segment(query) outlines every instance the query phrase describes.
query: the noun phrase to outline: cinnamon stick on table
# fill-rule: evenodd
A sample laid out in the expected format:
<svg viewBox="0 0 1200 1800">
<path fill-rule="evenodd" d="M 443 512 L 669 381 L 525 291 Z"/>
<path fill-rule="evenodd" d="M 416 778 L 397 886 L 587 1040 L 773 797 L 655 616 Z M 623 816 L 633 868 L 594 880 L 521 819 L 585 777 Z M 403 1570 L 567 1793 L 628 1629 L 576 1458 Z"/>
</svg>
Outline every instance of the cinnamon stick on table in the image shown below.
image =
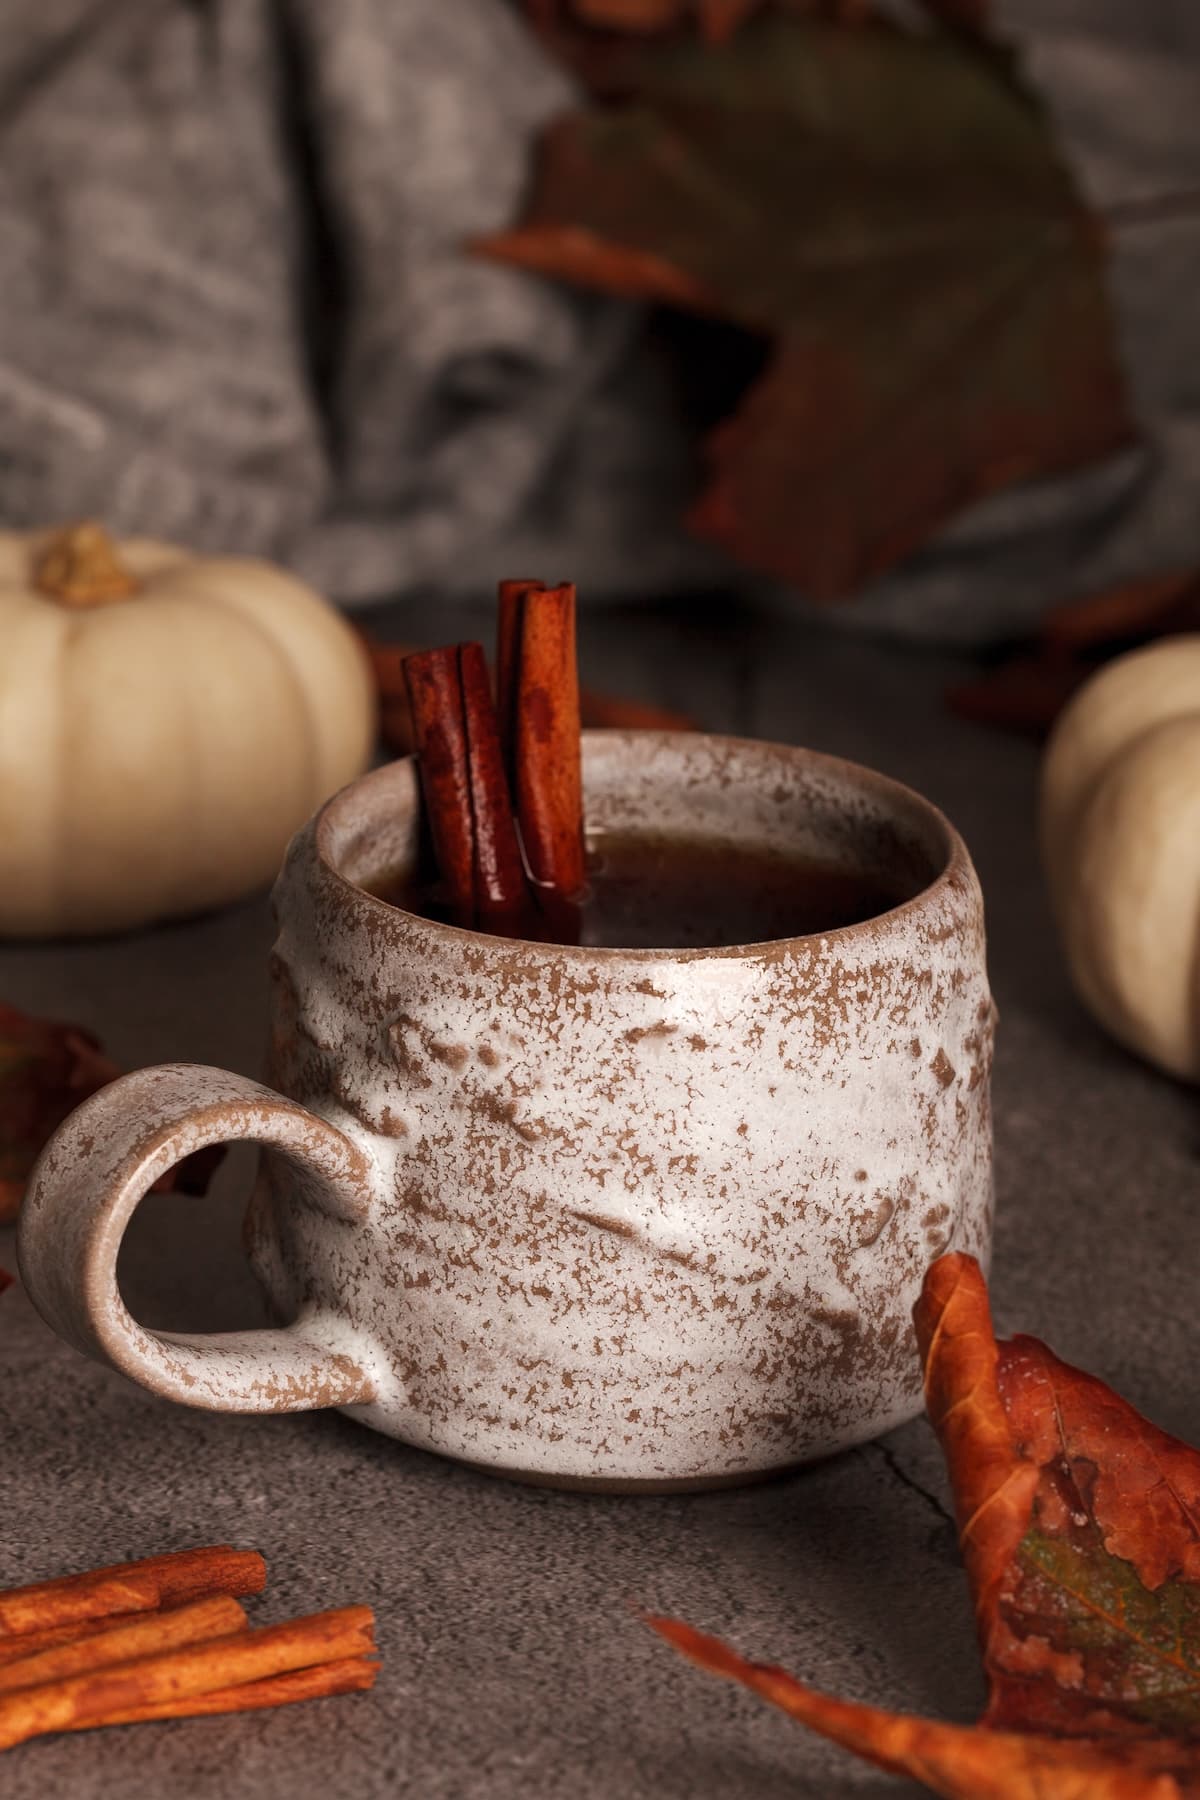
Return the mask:
<svg viewBox="0 0 1200 1800">
<path fill-rule="evenodd" d="M 101 1720 L 84 1721 L 71 1729 L 89 1729 L 98 1723 L 106 1726 L 157 1720 L 271 1709 L 312 1699 L 368 1690 L 374 1685 L 379 1669 L 379 1663 L 362 1656 L 317 1664 L 305 1669 L 192 1696 L 186 1699 L 144 1704 L 108 1714 Z"/>
<path fill-rule="evenodd" d="M 66 1643 L 74 1643 L 113 1629 L 114 1625 L 155 1616 L 153 1611 L 148 1609 L 120 1614 L 106 1615 L 0 1639 L 0 1670 L 10 1663 Z"/>
<path fill-rule="evenodd" d="M 141 1613 L 217 1593 L 244 1595 L 261 1592 L 266 1580 L 266 1563 L 258 1552 L 237 1550 L 225 1545 L 166 1554 L 16 1588 L 0 1591 L 0 1658 L 4 1658 L 10 1640 L 35 1632 L 40 1636 L 57 1629 L 117 1615 Z"/>
<path fill-rule="evenodd" d="M 266 1698 L 264 1689 L 276 1678 L 298 1672 L 325 1670 L 323 1677 L 312 1675 L 297 1699 L 316 1692 L 343 1691 L 325 1684 L 347 1679 L 339 1665 L 350 1662 L 363 1665 L 354 1671 L 351 1686 L 369 1686 L 374 1670 L 373 1618 L 369 1608 L 358 1606 L 317 1614 L 291 1623 L 255 1630 L 91 1670 L 0 1695 L 0 1751 L 46 1733 L 122 1722 L 136 1716 L 174 1716 L 204 1696 L 221 1696 L 220 1710 L 240 1710 L 240 1704 L 279 1704 L 279 1698 Z"/>
<path fill-rule="evenodd" d="M 550 588 L 527 579 L 500 582 L 497 652 L 497 710 L 516 819 L 534 897 L 554 939 L 578 942 L 580 905 L 586 885 L 576 627 L 576 592 L 573 583 Z"/>
<path fill-rule="evenodd" d="M 147 1720 L 260 1709 L 371 1687 L 377 1674 L 372 1615 L 367 1607 L 350 1607 L 251 1632 L 235 1593 L 257 1593 L 265 1585 L 266 1565 L 259 1553 L 214 1546 L 162 1555 L 0 1592 L 0 1751 L 48 1732 Z"/>
<path fill-rule="evenodd" d="M 109 1623 L 107 1629 L 88 1633 L 71 1641 L 8 1662 L 0 1671 L 0 1694 L 59 1680 L 217 1638 L 226 1638 L 246 1628 L 246 1613 L 237 1600 L 228 1595 L 218 1595 L 164 1611 L 156 1611 Z"/>
</svg>

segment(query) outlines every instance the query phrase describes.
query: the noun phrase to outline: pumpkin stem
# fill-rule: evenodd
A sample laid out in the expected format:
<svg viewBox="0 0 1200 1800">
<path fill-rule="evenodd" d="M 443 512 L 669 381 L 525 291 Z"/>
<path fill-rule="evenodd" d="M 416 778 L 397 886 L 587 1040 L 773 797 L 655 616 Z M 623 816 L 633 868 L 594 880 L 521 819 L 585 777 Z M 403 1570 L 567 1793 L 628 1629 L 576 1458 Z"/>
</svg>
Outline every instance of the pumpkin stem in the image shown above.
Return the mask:
<svg viewBox="0 0 1200 1800">
<path fill-rule="evenodd" d="M 104 604 L 126 598 L 137 591 L 139 583 L 121 561 L 111 537 L 100 523 L 83 521 L 62 528 L 44 545 L 34 564 L 34 583 L 39 590 L 64 605 L 80 607 Z"/>
</svg>

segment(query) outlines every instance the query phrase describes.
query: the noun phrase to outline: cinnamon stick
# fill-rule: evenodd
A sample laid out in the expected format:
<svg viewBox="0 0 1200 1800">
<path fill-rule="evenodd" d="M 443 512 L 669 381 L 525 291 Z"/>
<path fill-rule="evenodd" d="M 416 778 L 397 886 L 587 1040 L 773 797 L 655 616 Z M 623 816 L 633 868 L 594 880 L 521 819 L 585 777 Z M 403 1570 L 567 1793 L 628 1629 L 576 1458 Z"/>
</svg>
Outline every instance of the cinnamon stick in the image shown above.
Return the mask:
<svg viewBox="0 0 1200 1800">
<path fill-rule="evenodd" d="M 319 1664 L 307 1669 L 221 1689 L 183 1699 L 133 1707 L 72 1727 L 78 1729 L 176 1718 L 222 1714 L 269 1709 L 310 1699 L 369 1689 L 374 1685 L 380 1665 L 364 1656 Z"/>
<path fill-rule="evenodd" d="M 0 1594 L 0 1641 L 30 1632 L 102 1618 L 153 1611 L 159 1606 L 157 1581 L 152 1574 L 115 1574 L 106 1570 Z"/>
<path fill-rule="evenodd" d="M 556 939 L 578 942 L 578 909 L 586 883 L 584 847 L 579 695 L 576 647 L 576 597 L 573 583 L 550 588 L 523 579 L 500 583 L 497 655 L 498 715 L 519 833 L 534 896 Z"/>
<path fill-rule="evenodd" d="M 478 642 L 459 645 L 459 670 L 466 735 L 473 835 L 476 921 L 483 929 L 506 935 L 518 934 L 528 919 L 528 890 L 503 763 L 500 738 L 485 655 Z"/>
<path fill-rule="evenodd" d="M 237 1600 L 227 1595 L 218 1595 L 166 1611 L 149 1613 L 21 1658 L 0 1668 L 0 1694 L 43 1684 L 214 1639 L 225 1638 L 246 1628 L 246 1613 Z"/>
<path fill-rule="evenodd" d="M 114 1624 L 154 1615 L 149 1610 L 122 1615 L 108 1616 L 74 1622 L 38 1631 L 25 1632 L 13 1637 L 0 1638 L 0 1669 L 9 1663 L 65 1643 L 73 1643 L 112 1629 Z"/>
<path fill-rule="evenodd" d="M 359 627 L 358 635 L 372 667 L 380 703 L 381 735 L 385 744 L 398 756 L 410 755 L 415 748 L 411 709 L 403 674 L 403 660 L 413 652 L 411 646 L 381 642 Z M 700 729 L 694 717 L 652 702 L 629 699 L 600 690 L 580 686 L 580 717 L 583 728 L 640 729 L 675 731 L 694 731 Z M 501 614 L 505 607 L 504 590 L 538 587 L 536 582 L 501 582 Z M 497 670 L 497 688 L 508 685 L 504 672 Z M 501 650 L 511 639 L 502 627 L 499 636 Z"/>
<path fill-rule="evenodd" d="M 177 1706 L 197 1698 L 320 1665 L 368 1657 L 375 1652 L 371 1609 L 359 1606 L 330 1611 L 282 1625 L 255 1630 L 10 1692 L 0 1698 L 0 1751 L 46 1733 L 108 1723 L 150 1707 Z"/>
<path fill-rule="evenodd" d="M 470 928 L 475 916 L 474 852 L 466 737 L 456 646 L 414 653 L 404 662 L 424 804 L 443 895 L 454 922 Z"/>
<path fill-rule="evenodd" d="M 259 1552 L 218 1545 L 156 1555 L 116 1568 L 149 1572 L 157 1580 L 160 1606 L 173 1606 L 214 1593 L 242 1596 L 258 1594 L 266 1587 L 267 1563 Z"/>
<path fill-rule="evenodd" d="M 495 674 L 498 720 L 507 769 L 511 780 L 513 773 L 513 753 L 516 735 L 516 711 L 519 701 L 521 646 L 525 608 L 529 595 L 545 591 L 545 584 L 535 579 L 502 579 L 498 584 L 498 599 Z"/>
<path fill-rule="evenodd" d="M 266 1580 L 266 1563 L 258 1553 L 221 1545 L 170 1553 L 43 1582 L 0 1591 L 0 1645 L 10 1638 L 118 1615 L 145 1612 L 218 1593 L 241 1595 L 261 1592 Z"/>
<path fill-rule="evenodd" d="M 518 931 L 527 909 L 526 883 L 502 761 L 499 736 L 483 652 L 479 644 L 464 644 L 411 654 L 404 663 L 425 806 L 443 896 L 455 924 L 508 933 Z"/>
</svg>

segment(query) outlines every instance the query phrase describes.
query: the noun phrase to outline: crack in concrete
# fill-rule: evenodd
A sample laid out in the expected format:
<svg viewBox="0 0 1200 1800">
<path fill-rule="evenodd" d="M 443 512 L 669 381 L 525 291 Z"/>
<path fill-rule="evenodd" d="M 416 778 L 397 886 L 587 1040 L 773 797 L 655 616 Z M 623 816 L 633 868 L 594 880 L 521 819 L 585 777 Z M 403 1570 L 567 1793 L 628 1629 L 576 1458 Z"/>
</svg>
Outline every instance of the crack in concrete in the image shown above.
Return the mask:
<svg viewBox="0 0 1200 1800">
<path fill-rule="evenodd" d="M 955 1519 L 938 1496 L 923 1486 L 906 1471 L 893 1450 L 882 1442 L 877 1441 L 862 1448 L 877 1451 L 882 1457 L 886 1465 L 901 1483 L 919 1496 L 937 1515 L 940 1521 L 957 1531 Z"/>
</svg>

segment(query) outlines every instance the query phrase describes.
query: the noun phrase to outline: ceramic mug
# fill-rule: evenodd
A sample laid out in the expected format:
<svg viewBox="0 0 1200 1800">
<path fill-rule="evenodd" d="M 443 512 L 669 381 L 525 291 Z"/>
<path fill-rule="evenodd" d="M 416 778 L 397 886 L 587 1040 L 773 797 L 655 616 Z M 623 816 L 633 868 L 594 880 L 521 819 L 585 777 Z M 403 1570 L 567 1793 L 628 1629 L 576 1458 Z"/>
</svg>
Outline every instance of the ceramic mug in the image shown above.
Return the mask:
<svg viewBox="0 0 1200 1800">
<path fill-rule="evenodd" d="M 65 1339 L 164 1396 L 195 1406 L 262 1413 L 334 1406 L 409 1443 L 500 1472 L 567 1486 L 713 1486 L 758 1476 L 872 1437 L 920 1410 L 920 1384 L 910 1316 L 927 1265 L 952 1245 L 987 1259 L 992 1209 L 989 1073 L 993 1030 L 979 885 L 963 842 L 932 804 L 877 773 L 802 749 L 683 733 L 585 733 L 584 770 L 589 836 L 687 834 L 740 850 L 783 844 L 897 891 L 899 904 L 866 922 L 781 941 L 715 949 L 660 950 L 563 947 L 484 936 L 406 913 L 363 890 L 366 880 L 412 865 L 419 845 L 420 789 L 411 759 L 378 769 L 333 798 L 293 842 L 277 885 L 269 1087 L 217 1069 L 172 1064 L 128 1075 L 81 1104 L 42 1153 L 22 1214 L 19 1257 L 34 1304 Z M 201 1146 L 239 1139 L 265 1147 L 247 1221 L 249 1252 L 279 1328 L 212 1336 L 150 1332 L 129 1316 L 116 1287 L 117 1250 L 130 1215 L 162 1171 Z"/>
</svg>

